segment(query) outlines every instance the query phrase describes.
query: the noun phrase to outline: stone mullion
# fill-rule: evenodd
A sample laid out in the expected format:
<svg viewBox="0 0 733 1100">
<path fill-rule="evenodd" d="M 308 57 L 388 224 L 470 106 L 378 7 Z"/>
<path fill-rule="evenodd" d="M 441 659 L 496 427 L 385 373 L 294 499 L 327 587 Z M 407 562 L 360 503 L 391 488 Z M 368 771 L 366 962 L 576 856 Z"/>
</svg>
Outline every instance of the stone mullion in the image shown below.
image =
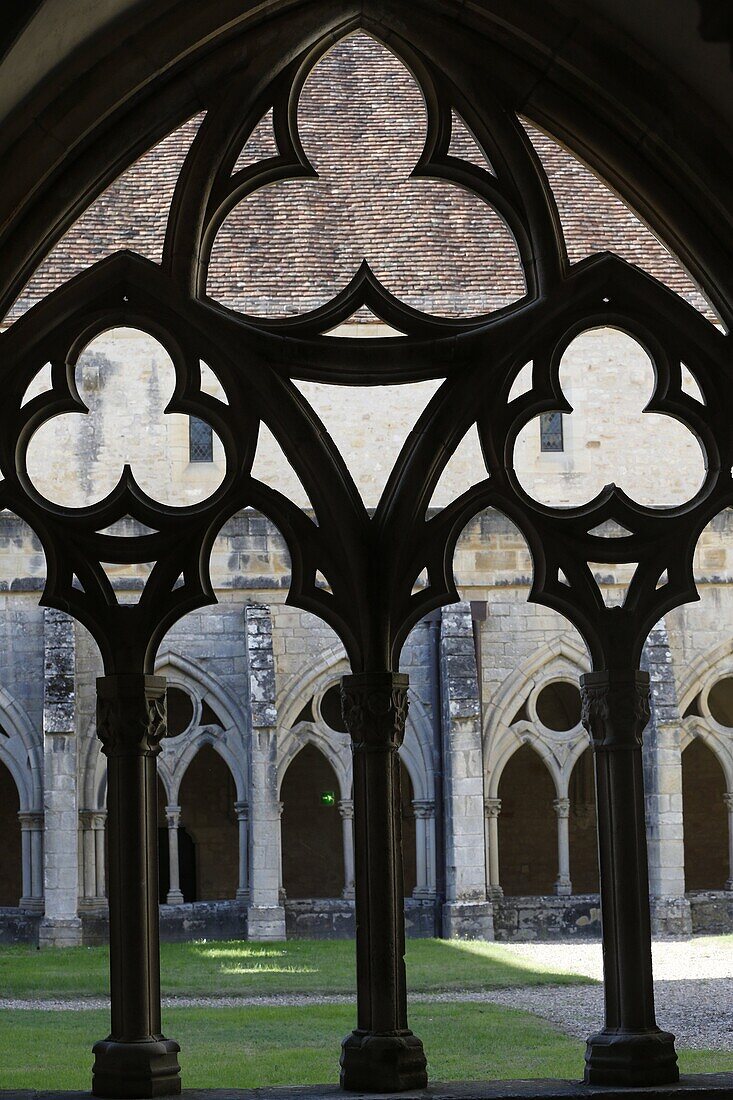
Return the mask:
<svg viewBox="0 0 733 1100">
<path fill-rule="evenodd" d="M 588 1039 L 585 1079 L 591 1085 L 642 1086 L 675 1082 L 679 1076 L 673 1036 L 656 1027 L 651 958 L 651 932 L 641 736 L 649 718 L 649 678 L 646 672 L 594 672 L 581 677 L 583 722 L 592 739 L 596 776 L 604 970 L 605 1028 Z"/>
<path fill-rule="evenodd" d="M 165 732 L 165 679 L 134 674 L 101 677 L 97 682 L 98 708 L 97 729 L 108 763 L 108 810 L 111 1034 L 95 1046 L 93 1094 L 108 1097 L 146 1097 L 180 1092 L 180 1072 L 177 1059 L 178 1044 L 161 1035 L 159 944 L 156 758 Z"/>
<path fill-rule="evenodd" d="M 347 676 L 342 681 L 344 718 L 352 738 L 354 785 L 355 890 L 357 974 L 357 1029 L 344 1040 L 341 1059 L 341 1085 L 348 1090 L 400 1091 L 427 1085 L 426 1063 L 421 1041 L 408 1029 L 404 956 L 404 908 L 401 837 L 401 807 L 399 747 L 402 741 L 407 704 L 408 676 L 388 672 Z"/>
</svg>

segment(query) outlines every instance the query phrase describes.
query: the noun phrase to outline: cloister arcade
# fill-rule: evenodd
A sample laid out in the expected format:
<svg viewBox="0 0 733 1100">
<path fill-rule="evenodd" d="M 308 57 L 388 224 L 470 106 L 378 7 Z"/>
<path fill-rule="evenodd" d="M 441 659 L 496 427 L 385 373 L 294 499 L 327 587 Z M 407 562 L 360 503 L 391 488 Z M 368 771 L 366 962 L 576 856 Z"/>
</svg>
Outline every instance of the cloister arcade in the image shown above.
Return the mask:
<svg viewBox="0 0 733 1100">
<path fill-rule="evenodd" d="M 94 1046 L 94 1094 L 128 1098 L 180 1092 L 179 1044 L 161 1031 L 158 846 L 167 854 L 170 910 L 192 892 L 246 895 L 247 933 L 268 940 L 284 934 L 286 883 L 313 888 L 307 859 L 289 863 L 295 843 L 314 848 L 316 824 L 294 837 L 310 774 L 332 815 L 324 829 L 337 858 L 327 888 L 355 891 L 357 1024 L 341 1045 L 341 1086 L 355 1092 L 402 1092 L 427 1086 L 426 1050 L 409 1026 L 404 953 L 406 880 L 418 908 L 435 893 L 447 935 L 489 935 L 503 893 L 540 883 L 559 898 L 593 881 L 588 745 L 593 753 L 606 1023 L 587 1039 L 585 1081 L 593 1086 L 675 1086 L 679 1077 L 674 1036 L 656 1025 L 651 958 L 652 922 L 689 918 L 680 872 L 686 842 L 692 883 L 720 877 L 730 860 L 702 861 L 692 846 L 702 784 L 731 809 L 728 636 L 716 611 L 729 604 L 711 556 L 704 583 L 695 572 L 696 549 L 732 506 L 731 70 L 727 51 L 702 42 L 730 42 L 733 28 L 717 0 L 701 0 L 700 27 L 689 34 L 693 0 L 670 0 L 681 19 L 660 31 L 658 5 L 571 0 L 511 8 L 497 0 L 356 3 L 163 0 L 90 5 L 75 20 L 66 2 L 34 4 L 8 24 L 0 86 L 0 147 L 12 169 L 0 180 L 1 356 L 0 505 L 29 528 L 40 550 L 21 591 L 44 590 L 35 642 L 2 623 L 24 700 L 42 658 L 45 684 L 34 722 L 8 697 L 0 757 L 15 781 L 22 839 L 21 890 L 37 906 L 43 858 L 41 942 L 79 942 L 78 867 L 85 903 L 98 902 L 107 884 L 112 1030 Z M 154 250 L 130 223 L 92 234 L 92 249 L 56 279 L 53 253 L 114 183 L 175 134 L 163 155 L 170 183 Z M 362 56 L 388 54 L 399 111 L 361 69 L 314 96 L 314 72 L 340 64 L 340 44 L 355 39 Z M 699 599 L 705 621 L 699 682 L 675 682 L 674 657 L 690 656 L 684 607 Z M 306 648 L 292 613 L 337 652 L 305 692 L 294 690 Z M 607 188 L 602 204 L 567 206 L 562 157 Z M 216 677 L 199 668 L 206 614 L 222 633 Z M 557 839 L 525 865 L 511 856 L 511 836 L 524 848 L 537 825 Z M 609 418 L 629 430 L 608 470 Z M 601 376 L 617 384 L 613 416 L 599 396 Z M 460 598 L 465 559 L 476 567 L 470 599 Z M 376 411 L 404 411 L 380 439 Z M 351 112 L 359 85 L 372 96 L 360 121 Z M 584 238 L 576 232 L 589 210 L 604 212 Z M 260 464 L 262 440 L 274 440 L 275 462 Z M 365 444 L 353 466 L 348 450 L 360 430 Z M 719 819 L 711 834 L 718 854 L 726 833 Z M 341 728 L 331 690 L 340 682 Z M 185 658 L 172 643 L 187 630 Z"/>
</svg>

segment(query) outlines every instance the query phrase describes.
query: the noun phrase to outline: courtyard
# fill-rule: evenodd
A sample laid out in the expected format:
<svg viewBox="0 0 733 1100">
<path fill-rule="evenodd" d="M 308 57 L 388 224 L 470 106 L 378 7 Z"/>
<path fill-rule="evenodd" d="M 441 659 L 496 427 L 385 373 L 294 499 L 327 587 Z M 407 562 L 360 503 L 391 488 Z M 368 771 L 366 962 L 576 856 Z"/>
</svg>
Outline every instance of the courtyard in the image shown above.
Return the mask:
<svg viewBox="0 0 733 1100">
<path fill-rule="evenodd" d="M 267 944 L 238 941 L 163 944 L 161 956 L 164 1026 L 181 1044 L 184 1087 L 192 1089 L 331 1084 L 337 1082 L 339 1042 L 351 1025 L 355 1000 L 352 941 L 297 941 Z M 411 940 L 406 955 L 412 1025 L 425 1044 L 433 1081 L 581 1077 L 585 1035 L 603 1020 L 601 943 L 596 942 L 500 944 L 475 941 Z M 108 1022 L 107 948 L 81 948 L 40 952 L 21 946 L 0 949 L 0 1014 L 0 1088 L 73 1089 L 87 1088 L 89 1036 L 103 1034 Z M 659 1023 L 677 1033 L 682 1073 L 733 1072 L 733 936 L 654 941 L 655 985 Z"/>
</svg>

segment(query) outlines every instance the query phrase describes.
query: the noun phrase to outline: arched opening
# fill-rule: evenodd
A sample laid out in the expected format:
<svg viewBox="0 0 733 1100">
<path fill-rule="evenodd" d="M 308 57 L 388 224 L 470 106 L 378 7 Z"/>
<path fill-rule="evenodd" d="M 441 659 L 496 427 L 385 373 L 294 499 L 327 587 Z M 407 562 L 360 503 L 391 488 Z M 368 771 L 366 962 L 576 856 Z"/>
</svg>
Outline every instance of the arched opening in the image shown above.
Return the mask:
<svg viewBox="0 0 733 1100">
<path fill-rule="evenodd" d="M 540 756 L 528 745 L 523 745 L 513 755 L 504 769 L 499 785 L 498 795 L 501 800 L 501 810 L 498 821 L 500 882 L 505 895 L 525 896 L 551 894 L 557 874 L 557 828 L 554 807 L 555 789 L 550 775 Z"/>
<path fill-rule="evenodd" d="M 413 803 L 414 795 L 412 782 L 404 762 L 400 759 L 400 769 L 402 820 L 403 871 L 404 893 L 405 897 L 411 896 L 417 884 L 416 833 L 416 821 Z"/>
<path fill-rule="evenodd" d="M 728 865 L 728 823 L 724 797 L 726 786 L 724 773 L 714 754 L 701 739 L 695 737 L 682 753 L 682 783 L 685 891 L 723 889 L 730 873 Z"/>
<path fill-rule="evenodd" d="M 17 906 L 22 892 L 22 875 L 21 830 L 18 816 L 19 810 L 19 797 L 17 788 L 11 772 L 4 764 L 0 763 L 0 836 L 2 836 L 2 845 L 0 849 L 0 906 Z"/>
<path fill-rule="evenodd" d="M 311 744 L 306 744 L 289 765 L 281 786 L 282 816 L 282 857 L 283 887 L 288 898 L 332 898 L 341 896 L 344 886 L 344 863 L 342 825 L 338 809 L 339 789 L 336 774 L 324 754 Z"/>
<path fill-rule="evenodd" d="M 238 825 L 234 805 L 237 796 L 235 782 L 227 764 L 211 745 L 203 745 L 188 767 L 180 787 L 179 800 L 181 811 L 179 837 L 179 857 L 181 869 L 181 888 L 185 900 L 207 901 L 234 898 L 238 882 Z M 185 895 L 191 892 L 191 878 L 195 884 L 194 897 Z"/>
<path fill-rule="evenodd" d="M 569 787 L 570 814 L 569 825 L 570 875 L 574 894 L 596 893 L 599 889 L 599 883 L 594 766 L 592 749 L 588 747 L 576 762 L 571 775 Z"/>
</svg>

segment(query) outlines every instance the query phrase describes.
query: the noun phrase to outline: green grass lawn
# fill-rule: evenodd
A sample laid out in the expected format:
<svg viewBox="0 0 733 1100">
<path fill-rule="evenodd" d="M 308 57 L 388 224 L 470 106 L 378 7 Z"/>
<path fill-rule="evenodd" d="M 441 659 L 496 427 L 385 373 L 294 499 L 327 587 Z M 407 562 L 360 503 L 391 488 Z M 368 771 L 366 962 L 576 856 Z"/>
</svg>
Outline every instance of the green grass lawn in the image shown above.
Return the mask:
<svg viewBox="0 0 733 1100">
<path fill-rule="evenodd" d="M 306 1008 L 278 1008 L 170 1009 L 164 1015 L 165 1034 L 180 1041 L 184 1088 L 330 1083 L 337 1081 L 339 1042 L 354 1024 L 353 1011 L 347 1006 L 310 1006 Z M 549 1077 L 577 1079 L 582 1075 L 584 1042 L 567 1037 L 528 1013 L 489 1005 L 424 1004 L 412 1008 L 411 1025 L 424 1041 L 432 1080 Z M 106 1012 L 0 1012 L 0 1088 L 88 1090 L 92 1063 L 91 1042 L 105 1035 L 109 1021 Z M 682 1072 L 733 1071 L 733 1055 L 701 1051 L 681 1054 Z"/>
<path fill-rule="evenodd" d="M 292 941 L 268 944 L 237 941 L 161 945 L 162 988 L 165 995 L 248 995 L 290 993 L 349 993 L 355 991 L 355 961 L 353 941 Z M 512 957 L 502 944 L 435 940 L 410 940 L 406 948 L 408 988 L 417 991 L 490 988 L 551 983 L 575 983 L 586 979 L 548 968 L 539 970 Z M 105 995 L 108 991 L 108 953 L 106 948 L 69 948 L 40 952 L 27 946 L 0 947 L 0 986 L 3 996 L 46 998 L 58 996 Z"/>
</svg>

